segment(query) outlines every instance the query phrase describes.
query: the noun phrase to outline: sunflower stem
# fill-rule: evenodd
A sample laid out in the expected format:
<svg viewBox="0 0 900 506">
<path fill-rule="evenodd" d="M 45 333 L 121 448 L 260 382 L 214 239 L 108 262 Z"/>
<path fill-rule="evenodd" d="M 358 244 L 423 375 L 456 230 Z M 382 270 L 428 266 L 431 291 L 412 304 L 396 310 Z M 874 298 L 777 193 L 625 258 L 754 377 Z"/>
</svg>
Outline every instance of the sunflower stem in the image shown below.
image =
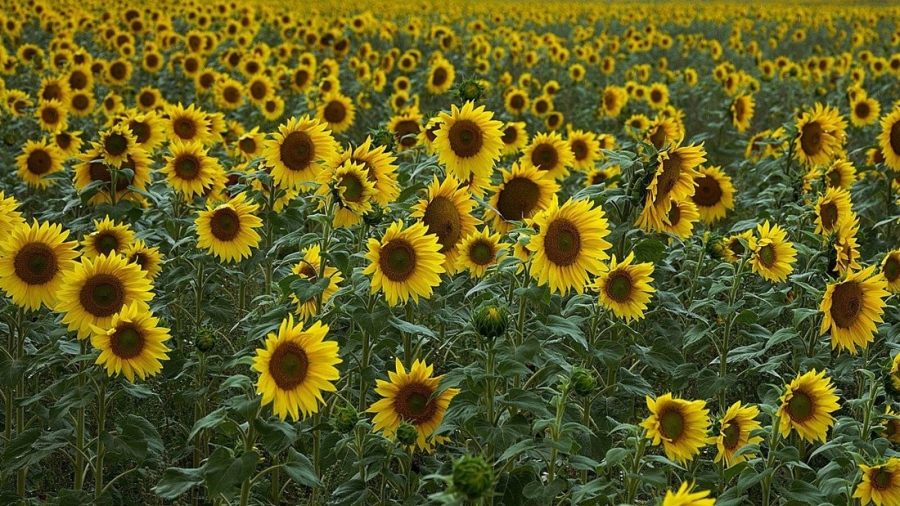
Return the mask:
<svg viewBox="0 0 900 506">
<path fill-rule="evenodd" d="M 327 254 L 329 250 L 332 228 L 332 224 L 335 205 L 330 197 L 326 201 L 326 218 L 323 224 L 323 230 L 320 254 L 320 261 L 317 267 L 317 276 L 325 276 L 325 271 Z M 317 314 L 321 314 L 324 298 L 324 290 L 316 297 L 316 302 Z"/>
<path fill-rule="evenodd" d="M 407 367 L 411 367 L 413 360 L 412 334 L 409 332 L 402 332 L 403 344 L 404 359 Z M 406 321 L 410 323 L 414 323 L 414 309 L 411 303 L 408 302 L 405 306 L 406 317 Z"/>
<path fill-rule="evenodd" d="M 635 477 L 630 478 L 626 476 L 626 498 L 625 503 L 629 504 L 633 504 L 641 481 L 638 477 L 640 476 L 640 472 L 643 462 L 643 457 L 647 440 L 643 433 L 637 435 L 638 437 L 637 447 L 632 464 L 631 474 Z"/>
<path fill-rule="evenodd" d="M 26 427 L 25 424 L 24 405 L 20 403 L 24 396 L 24 370 L 18 377 L 16 388 L 16 397 L 19 401 L 16 407 L 16 430 L 18 435 L 25 431 Z M 24 356 L 25 332 L 25 308 L 19 307 L 17 315 L 17 341 L 15 351 L 17 361 L 22 360 Z M 25 491 L 27 468 L 24 468 L 17 471 L 17 492 L 20 497 L 25 497 Z"/>
<path fill-rule="evenodd" d="M 206 353 L 201 351 L 198 355 L 198 368 L 196 380 L 197 389 L 203 392 L 200 397 L 196 402 L 194 408 L 194 424 L 205 416 L 206 396 L 206 391 L 203 387 L 203 382 L 206 375 Z M 202 443 L 204 442 L 203 431 L 199 431 L 194 439 L 193 464 L 193 468 L 199 468 L 201 462 L 205 456 L 206 446 Z"/>
<path fill-rule="evenodd" d="M 738 290 L 740 286 L 743 272 L 747 261 L 746 258 L 738 264 L 733 280 L 731 289 L 729 293 L 729 304 L 730 312 L 726 318 L 722 346 L 720 350 L 720 368 L 719 375 L 721 381 L 725 379 L 727 372 L 727 359 L 729 351 L 731 332 L 737 315 L 734 306 Z M 724 411 L 726 404 L 726 392 L 723 388 L 719 393 L 719 403 Z"/>
<path fill-rule="evenodd" d="M 201 258 L 195 270 L 196 274 L 195 289 L 195 329 L 199 331 L 202 321 L 202 307 L 203 289 L 204 279 L 203 281 L 204 271 L 203 261 Z"/>
<path fill-rule="evenodd" d="M 260 406 L 258 403 L 252 417 L 248 417 L 248 426 L 247 430 L 244 434 L 244 451 L 245 453 L 253 451 L 256 439 L 255 422 L 259 415 Z M 250 492 L 252 482 L 249 476 L 243 481 L 241 488 L 240 501 L 240 506 L 247 506 L 249 502 Z M 313 489 L 313 493 L 315 493 L 315 489 Z"/>
<path fill-rule="evenodd" d="M 362 337 L 362 355 L 360 365 L 360 380 L 359 403 L 359 412 L 364 412 L 366 408 L 366 401 L 368 389 L 367 380 L 365 374 L 370 362 L 371 346 L 369 331 L 363 328 Z M 367 314 L 371 315 L 374 309 L 376 297 L 371 292 L 368 297 L 367 310 Z"/>
<path fill-rule="evenodd" d="M 100 497 L 104 489 L 103 480 L 105 449 L 103 439 L 105 430 L 107 410 L 106 381 L 102 378 L 97 385 L 98 398 L 96 451 L 94 467 L 95 479 L 95 499 Z"/>
<path fill-rule="evenodd" d="M 83 488 L 84 472 L 84 439 L 85 417 L 85 407 L 78 407 L 76 413 L 75 458 L 75 464 L 74 489 L 80 492 Z M 85 361 L 79 361 L 79 370 L 76 379 L 78 392 L 84 387 L 84 375 Z M 78 341 L 81 348 L 79 357 L 87 354 L 87 339 Z"/>
<path fill-rule="evenodd" d="M 761 482 L 762 502 L 762 506 L 769 506 L 772 481 L 774 474 L 775 452 L 779 439 L 779 434 L 780 417 L 776 415 L 772 420 L 772 428 L 770 437 L 768 453 L 766 461 L 765 470 L 773 469 L 772 473 L 764 477 Z"/>
</svg>

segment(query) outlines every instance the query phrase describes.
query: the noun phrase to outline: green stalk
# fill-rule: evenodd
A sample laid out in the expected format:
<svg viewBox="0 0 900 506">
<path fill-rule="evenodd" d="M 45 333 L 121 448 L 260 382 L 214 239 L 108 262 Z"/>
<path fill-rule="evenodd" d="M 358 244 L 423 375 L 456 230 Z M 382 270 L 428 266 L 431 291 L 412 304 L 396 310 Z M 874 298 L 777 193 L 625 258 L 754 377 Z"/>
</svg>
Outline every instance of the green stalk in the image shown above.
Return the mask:
<svg viewBox="0 0 900 506">
<path fill-rule="evenodd" d="M 643 457 L 647 440 L 642 433 L 638 437 L 637 449 L 632 462 L 632 476 L 640 476 L 640 472 L 643 462 Z M 639 478 L 625 478 L 626 497 L 626 504 L 633 504 L 637 494 L 638 488 L 641 482 Z"/>
<path fill-rule="evenodd" d="M 554 443 L 558 443 L 561 435 L 561 426 L 569 391 L 569 387 L 566 383 L 562 388 L 556 400 L 556 414 L 554 424 L 551 428 L 551 437 Z M 557 448 L 555 444 L 551 449 L 548 465 L 548 471 L 547 480 L 548 486 L 555 481 L 556 473 Z"/>
<path fill-rule="evenodd" d="M 729 350 L 731 333 L 736 317 L 736 313 L 733 309 L 726 318 L 722 346 L 720 350 L 720 368 L 719 375 L 723 380 L 727 373 L 727 359 Z M 729 293 L 729 307 L 734 305 L 743 272 L 747 261 L 746 258 L 739 263 L 734 275 L 732 287 Z M 724 390 L 719 393 L 719 403 L 724 411 L 726 404 L 726 393 Z"/>
<path fill-rule="evenodd" d="M 765 470 L 774 469 L 775 459 L 775 451 L 779 438 L 779 427 L 780 417 L 774 416 L 772 422 L 772 430 L 770 436 L 769 448 L 765 468 Z M 774 474 L 774 472 L 763 478 L 761 482 L 762 502 L 762 506 L 769 506 L 772 481 Z"/>
<path fill-rule="evenodd" d="M 244 452 L 246 453 L 252 451 L 254 447 L 256 438 L 256 433 L 254 424 L 254 420 L 258 417 L 259 412 L 259 408 L 258 406 L 253 416 L 248 419 L 248 427 L 247 431 L 244 435 Z M 240 506 L 247 506 L 249 502 L 251 485 L 252 484 L 251 477 L 248 476 L 242 483 L 240 497 Z"/>
<path fill-rule="evenodd" d="M 94 468 L 95 472 L 95 499 L 99 498 L 104 489 L 103 479 L 105 448 L 103 442 L 103 437 L 105 430 L 107 410 L 106 384 L 105 379 L 101 379 L 97 386 L 98 396 L 97 429 L 96 452 Z"/>
<path fill-rule="evenodd" d="M 367 381 L 365 377 L 365 371 L 369 366 L 371 350 L 371 344 L 368 330 L 362 329 L 362 354 L 360 366 L 360 384 L 359 407 L 359 412 L 364 412 L 366 408 L 366 400 L 368 389 Z M 373 313 L 376 298 L 371 292 L 368 297 L 367 314 Z"/>
<path fill-rule="evenodd" d="M 16 387 L 16 396 L 20 401 L 16 408 L 16 418 L 17 436 L 26 430 L 24 407 L 20 402 L 24 397 L 24 374 L 21 374 L 18 379 Z M 16 359 L 20 360 L 24 357 L 25 329 L 24 321 L 25 309 L 19 306 L 17 317 L 17 334 Z M 17 471 L 17 492 L 20 497 L 25 497 L 25 491 L 27 468 L 24 468 Z"/>
<path fill-rule="evenodd" d="M 85 414 L 85 407 L 78 407 L 76 414 L 75 466 L 74 488 L 78 491 L 83 490 L 84 470 L 84 457 L 85 453 L 84 442 Z M 83 360 L 79 362 L 79 370 L 77 376 L 77 385 L 79 390 L 84 387 L 85 383 L 84 378 L 84 370 L 86 361 Z M 88 353 L 87 344 L 87 338 L 79 342 L 81 347 L 80 356 L 84 356 Z"/>
</svg>

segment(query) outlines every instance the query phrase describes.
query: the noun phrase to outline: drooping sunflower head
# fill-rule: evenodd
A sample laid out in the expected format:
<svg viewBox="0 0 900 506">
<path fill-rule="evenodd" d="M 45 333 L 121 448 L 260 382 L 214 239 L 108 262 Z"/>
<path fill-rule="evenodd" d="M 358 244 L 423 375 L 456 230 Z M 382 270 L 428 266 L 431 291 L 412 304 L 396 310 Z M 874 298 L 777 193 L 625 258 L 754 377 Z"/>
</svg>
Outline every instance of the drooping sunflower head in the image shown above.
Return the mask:
<svg viewBox="0 0 900 506">
<path fill-rule="evenodd" d="M 431 451 L 434 440 L 430 437 L 440 424 L 451 401 L 460 391 L 456 388 L 439 389 L 443 376 L 433 377 L 433 365 L 428 365 L 422 360 L 414 361 L 408 373 L 399 358 L 395 360 L 395 372 L 388 372 L 389 381 L 378 380 L 375 390 L 382 398 L 367 409 L 367 413 L 375 413 L 373 431 L 382 431 L 386 437 L 393 438 L 402 421 L 413 425 L 418 433 L 416 445 L 420 450 Z"/>
<path fill-rule="evenodd" d="M 652 263 L 633 263 L 635 253 L 631 252 L 623 261 L 617 262 L 615 255 L 590 287 L 598 294 L 598 304 L 612 311 L 618 318 L 623 318 L 627 321 L 642 319 L 652 295 L 656 290 L 651 286 L 653 269 Z"/>
<path fill-rule="evenodd" d="M 791 242 L 787 240 L 787 234 L 778 224 L 770 225 L 767 219 L 764 224 L 757 225 L 758 237 L 752 235 L 748 241 L 748 246 L 751 252 L 751 266 L 754 271 L 769 281 L 780 282 L 785 280 L 788 274 L 792 272 L 796 257 L 796 250 Z"/>
<path fill-rule="evenodd" d="M 92 325 L 91 345 L 101 351 L 95 363 L 99 365 L 104 365 L 109 376 L 122 374 L 133 384 L 135 375 L 143 379 L 156 374 L 162 370 L 161 360 L 168 360 L 167 352 L 171 350 L 163 343 L 170 339 L 169 329 L 159 326 L 159 321 L 147 309 L 137 302 L 133 302 L 114 315 L 108 325 Z"/>
<path fill-rule="evenodd" d="M 441 246 L 440 253 L 445 256 L 444 266 L 448 273 L 452 274 L 456 272 L 456 259 L 460 243 L 465 237 L 474 232 L 476 227 L 481 222 L 474 215 L 475 202 L 465 188 L 460 188 L 460 183 L 453 175 L 449 175 L 441 182 L 435 176 L 428 190 L 427 198 L 419 201 L 413 208 L 412 218 L 420 218 L 430 234 L 436 235 Z"/>
<path fill-rule="evenodd" d="M 855 355 L 858 346 L 864 349 L 874 340 L 874 334 L 877 330 L 876 323 L 882 322 L 882 316 L 886 303 L 884 299 L 888 297 L 887 282 L 881 274 L 874 274 L 875 265 L 856 272 L 849 272 L 845 279 L 827 286 L 820 308 L 824 315 L 820 329 L 820 334 L 831 332 L 832 348 L 840 347 Z"/>
<path fill-rule="evenodd" d="M 644 207 L 639 215 L 636 224 L 644 231 L 667 231 L 667 222 L 672 223 L 668 216 L 672 208 L 671 202 L 674 200 L 680 202 L 689 201 L 695 193 L 695 179 L 701 175 L 696 168 L 706 160 L 706 152 L 702 145 L 696 145 L 676 147 L 660 152 L 657 159 L 658 165 L 644 193 Z"/>
<path fill-rule="evenodd" d="M 322 258 L 320 254 L 320 246 L 316 244 L 301 250 L 302 257 L 292 269 L 293 274 L 314 284 L 319 281 L 318 274 L 322 264 Z M 330 280 L 321 297 L 323 306 L 339 289 L 338 284 L 344 280 L 338 269 L 326 264 L 323 275 Z M 296 313 L 301 321 L 307 320 L 317 314 L 318 310 L 317 300 L 314 298 L 302 301 L 297 298 L 296 294 L 291 294 L 291 301 L 297 304 Z"/>
<path fill-rule="evenodd" d="M 64 274 L 60 288 L 57 292 L 58 298 L 55 309 L 64 314 L 62 322 L 68 325 L 69 331 L 77 331 L 79 339 L 84 339 L 90 334 L 92 324 L 102 328 L 109 325 L 113 316 L 127 306 L 137 302 L 142 309 L 149 309 L 147 303 L 153 296 L 151 283 L 138 266 L 128 262 L 122 255 L 99 255 L 96 259 L 84 258 L 71 269 Z"/>
<path fill-rule="evenodd" d="M 828 428 L 834 424 L 835 419 L 831 414 L 839 408 L 838 402 L 839 398 L 835 393 L 835 388 L 830 378 L 825 377 L 825 371 L 818 372 L 814 369 L 796 378 L 786 387 L 784 394 L 780 397 L 781 404 L 776 414 L 779 418 L 779 427 L 782 437 L 787 437 L 793 428 L 805 440 L 811 442 L 826 440 Z"/>
<path fill-rule="evenodd" d="M 340 377 L 336 365 L 342 363 L 336 341 L 324 341 L 330 327 L 317 321 L 304 331 L 302 322 L 295 325 L 292 314 L 282 322 L 277 333 L 273 332 L 268 334 L 264 347 L 256 350 L 252 368 L 260 374 L 257 384 L 257 393 L 262 395 L 262 406 L 273 404 L 273 411 L 284 421 L 289 414 L 295 422 L 319 411 L 319 405 L 325 402 L 322 392 L 335 392 L 336 388 L 333 383 Z"/>
<path fill-rule="evenodd" d="M 64 273 L 73 267 L 78 254 L 75 250 L 76 243 L 72 241 L 67 242 L 68 231 L 64 231 L 60 225 L 52 225 L 46 222 L 40 224 L 35 220 L 31 225 L 17 224 L 8 230 L 7 235 L 0 244 L 0 288 L 8 294 L 15 305 L 31 310 L 37 310 L 43 305 L 50 307 L 54 305 Z"/>
<path fill-rule="evenodd" d="M 691 236 L 694 230 L 694 226 L 700 219 L 699 212 L 695 203 L 689 199 L 684 200 L 672 199 L 668 211 L 664 216 L 662 220 L 662 231 L 673 235 L 683 240 Z"/>
<path fill-rule="evenodd" d="M 406 302 L 411 298 L 417 302 L 420 296 L 429 298 L 434 287 L 440 285 L 440 276 L 444 271 L 444 256 L 440 252 L 441 246 L 436 235 L 428 233 L 426 225 L 422 222 L 418 222 L 404 229 L 402 222 L 397 221 L 388 228 L 381 241 L 373 238 L 369 239 L 366 257 L 370 263 L 363 273 L 372 277 L 371 286 L 372 293 L 382 290 L 389 305 L 393 306 L 400 302 Z"/>
<path fill-rule="evenodd" d="M 673 397 L 670 392 L 655 399 L 647 396 L 646 401 L 651 415 L 639 425 L 647 430 L 647 436 L 654 445 L 662 444 L 668 458 L 680 463 L 687 463 L 700 453 L 700 449 L 706 444 L 708 431 L 710 423 L 705 401 L 700 400 L 689 401 Z"/>
<path fill-rule="evenodd" d="M 334 226 L 341 227 L 350 227 L 362 221 L 362 216 L 372 210 L 373 198 L 376 192 L 375 182 L 369 178 L 365 166 L 350 159 L 348 159 L 335 169 L 327 168 L 322 171 L 316 180 L 321 184 L 317 193 L 331 192 L 338 206 L 333 222 Z"/>
<path fill-rule="evenodd" d="M 891 456 L 884 464 L 870 466 L 860 463 L 859 468 L 862 472 L 862 478 L 853 495 L 854 498 L 859 498 L 861 504 L 867 504 L 886 505 L 900 503 L 900 459 Z"/>
<path fill-rule="evenodd" d="M 756 419 L 761 411 L 755 406 L 742 406 L 741 400 L 730 406 L 719 422 L 719 433 L 711 437 L 709 443 L 716 444 L 718 451 L 714 462 L 719 462 L 724 458 L 726 465 L 731 466 L 753 458 L 755 454 L 749 453 L 735 456 L 738 450 L 749 444 L 756 444 L 762 441 L 763 437 L 755 436 L 751 437 L 751 432 L 761 428 L 761 424 Z"/>
<path fill-rule="evenodd" d="M 678 122 L 674 119 L 661 116 L 657 116 L 649 126 L 644 137 L 645 141 L 651 144 L 658 150 L 662 150 L 668 146 L 677 146 L 683 139 L 684 133 Z"/>
<path fill-rule="evenodd" d="M 94 220 L 95 231 L 85 236 L 82 242 L 83 252 L 84 257 L 92 259 L 96 258 L 101 255 L 105 255 L 120 254 L 131 246 L 134 240 L 134 232 L 128 224 L 120 224 L 115 222 L 107 216 L 101 221 Z"/>
<path fill-rule="evenodd" d="M 461 109 L 452 104 L 451 113 L 441 112 L 440 117 L 440 127 L 437 131 L 433 146 L 438 155 L 439 161 L 447 167 L 447 171 L 461 180 L 468 180 L 471 173 L 484 174 L 491 174 L 494 164 L 499 159 L 503 144 L 502 139 L 501 122 L 493 119 L 493 113 L 485 110 L 484 105 L 476 107 L 473 102 L 466 102 Z"/>
<path fill-rule="evenodd" d="M 207 210 L 200 212 L 195 222 L 198 236 L 198 248 L 206 249 L 224 262 L 240 261 L 244 258 L 251 256 L 253 249 L 259 244 L 261 237 L 256 230 L 262 226 L 262 220 L 254 214 L 258 209 L 258 205 L 246 199 L 245 193 L 241 193 L 235 196 L 225 203 L 216 206 L 209 201 Z"/>
</svg>

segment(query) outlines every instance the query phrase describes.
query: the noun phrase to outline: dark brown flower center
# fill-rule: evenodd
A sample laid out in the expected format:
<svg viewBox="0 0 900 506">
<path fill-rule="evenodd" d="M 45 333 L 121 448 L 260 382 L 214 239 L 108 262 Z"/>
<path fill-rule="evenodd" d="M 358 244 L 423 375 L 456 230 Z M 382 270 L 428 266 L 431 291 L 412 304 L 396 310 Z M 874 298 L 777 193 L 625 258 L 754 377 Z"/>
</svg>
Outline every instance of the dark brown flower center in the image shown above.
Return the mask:
<svg viewBox="0 0 900 506">
<path fill-rule="evenodd" d="M 584 140 L 578 139 L 571 143 L 571 148 L 574 154 L 577 161 L 582 161 L 588 158 L 589 151 L 587 145 Z"/>
<path fill-rule="evenodd" d="M 574 264 L 577 260 L 581 251 L 581 235 L 576 224 L 565 218 L 556 218 L 547 227 L 544 240 L 544 250 L 547 257 L 550 261 L 558 266 L 566 266 Z"/>
<path fill-rule="evenodd" d="M 110 75 L 116 80 L 122 80 L 126 77 L 127 73 L 127 67 L 125 63 L 116 61 L 112 64 L 109 69 Z"/>
<path fill-rule="evenodd" d="M 867 119 L 871 112 L 871 108 L 867 101 L 860 101 L 855 105 L 854 110 L 855 115 L 859 118 L 863 120 Z"/>
<path fill-rule="evenodd" d="M 734 116 L 735 120 L 739 123 L 743 121 L 745 117 L 746 111 L 744 100 L 738 98 L 734 103 Z"/>
<path fill-rule="evenodd" d="M 681 216 L 681 212 L 680 207 L 677 203 L 673 201 L 667 214 L 667 219 L 671 227 L 677 226 L 680 221 Z"/>
<path fill-rule="evenodd" d="M 663 94 L 660 90 L 656 89 L 655 89 L 650 92 L 650 99 L 652 103 L 657 104 L 662 102 L 663 100 Z"/>
<path fill-rule="evenodd" d="M 544 99 L 539 99 L 534 103 L 534 108 L 535 112 L 539 115 L 543 115 L 549 110 L 550 106 L 549 102 Z"/>
<path fill-rule="evenodd" d="M 255 153 L 257 145 L 255 140 L 250 137 L 246 137 L 239 140 L 238 144 L 241 151 L 247 154 L 251 154 Z"/>
<path fill-rule="evenodd" d="M 667 139 L 665 128 L 661 125 L 657 125 L 649 136 L 649 140 L 654 146 L 657 150 L 662 149 Z"/>
<path fill-rule="evenodd" d="M 149 108 L 153 107 L 156 103 L 156 96 L 154 93 L 147 91 L 140 93 L 138 101 L 144 108 Z"/>
<path fill-rule="evenodd" d="M 786 410 L 792 421 L 800 423 L 806 422 L 812 418 L 815 412 L 815 405 L 813 399 L 807 392 L 798 389 L 792 392 L 792 396 L 787 405 Z"/>
<path fill-rule="evenodd" d="M 885 490 L 891 487 L 893 480 L 893 473 L 881 467 L 877 467 L 870 470 L 870 482 L 873 488 L 877 490 Z"/>
<path fill-rule="evenodd" d="M 268 94 L 268 86 L 264 82 L 256 80 L 252 83 L 250 87 L 250 93 L 253 98 L 257 100 L 261 100 L 265 98 Z"/>
<path fill-rule="evenodd" d="M 178 178 L 189 181 L 199 177 L 201 164 L 195 155 L 188 154 L 183 154 L 176 159 L 173 165 Z"/>
<path fill-rule="evenodd" d="M 188 118 L 178 118 L 173 121 L 175 135 L 184 140 L 192 140 L 197 134 L 197 126 L 194 121 Z"/>
<path fill-rule="evenodd" d="M 419 425 L 432 420 L 436 413 L 438 408 L 437 403 L 433 400 L 429 401 L 434 391 L 426 385 L 419 383 L 411 383 L 402 387 L 396 395 L 393 406 L 395 411 L 406 421 L 414 425 Z"/>
<path fill-rule="evenodd" d="M 345 174 L 341 176 L 339 185 L 342 189 L 341 199 L 345 202 L 350 202 L 357 203 L 363 200 L 364 187 L 362 181 L 354 174 Z"/>
<path fill-rule="evenodd" d="M 60 115 L 58 110 L 54 107 L 50 106 L 51 107 L 44 107 L 41 111 L 41 117 L 43 122 L 49 125 L 53 125 L 57 124 L 60 120 Z"/>
<path fill-rule="evenodd" d="M 139 356 L 145 345 L 145 339 L 138 328 L 132 323 L 125 323 L 118 326 L 110 339 L 110 346 L 113 354 L 122 359 L 132 359 Z"/>
<path fill-rule="evenodd" d="M 394 239 L 382 246 L 379 258 L 379 266 L 386 277 L 390 280 L 396 282 L 403 282 L 412 276 L 415 271 L 416 265 L 416 253 L 412 244 L 405 239 Z"/>
<path fill-rule="evenodd" d="M 119 240 L 114 233 L 108 232 L 97 232 L 94 241 L 95 246 L 99 253 L 103 255 L 107 255 L 115 251 L 119 248 Z"/>
<path fill-rule="evenodd" d="M 77 91 L 85 88 L 88 83 L 88 79 L 86 75 L 83 71 L 79 70 L 75 70 L 70 74 L 68 82 L 71 89 Z"/>
<path fill-rule="evenodd" d="M 531 216 L 539 202 L 541 191 L 537 183 L 527 178 L 517 177 L 508 181 L 501 190 L 497 202 L 497 209 L 504 220 L 512 221 L 520 220 Z"/>
<path fill-rule="evenodd" d="M 235 239 L 238 235 L 241 229 L 241 222 L 240 217 L 236 211 L 229 207 L 220 207 L 214 211 L 210 219 L 210 227 L 212 235 L 222 242 L 229 242 Z"/>
<path fill-rule="evenodd" d="M 37 242 L 27 244 L 20 248 L 16 254 L 13 263 L 15 276 L 28 285 L 42 285 L 52 280 L 59 270 L 56 256 L 53 251 L 47 244 Z"/>
<path fill-rule="evenodd" d="M 236 104 L 241 102 L 241 91 L 237 87 L 232 85 L 229 85 L 224 88 L 222 92 L 222 96 L 225 102 L 229 104 Z"/>
<path fill-rule="evenodd" d="M 859 315 L 862 311 L 863 305 L 863 292 L 858 282 L 852 281 L 846 281 L 835 286 L 832 295 L 832 305 L 830 311 L 831 318 L 838 327 L 844 329 L 849 329 L 856 323 Z"/>
<path fill-rule="evenodd" d="M 482 130 L 476 123 L 470 120 L 460 120 L 455 122 L 448 132 L 448 137 L 451 149 L 459 158 L 468 158 L 474 156 L 479 153 L 484 143 Z"/>
<path fill-rule="evenodd" d="M 302 131 L 295 131 L 287 135 L 284 139 L 280 147 L 281 160 L 288 169 L 292 171 L 301 171 L 307 168 L 311 163 L 315 156 L 315 145 L 310 135 Z"/>
<path fill-rule="evenodd" d="M 461 232 L 461 219 L 458 210 L 452 201 L 446 197 L 440 196 L 436 196 L 428 205 L 424 214 L 423 221 L 428 228 L 428 232 L 438 236 L 438 242 L 442 245 L 441 254 L 455 247 L 460 238 Z"/>
<path fill-rule="evenodd" d="M 631 301 L 634 284 L 630 274 L 624 270 L 618 269 L 609 274 L 605 287 L 605 292 L 606 296 L 618 303 L 626 303 Z"/>
<path fill-rule="evenodd" d="M 29 172 L 36 175 L 42 175 L 48 172 L 52 167 L 53 162 L 52 158 L 48 152 L 42 149 L 36 149 L 30 153 L 26 161 L 26 166 Z"/>
<path fill-rule="evenodd" d="M 762 265 L 768 268 L 772 268 L 775 264 L 777 260 L 777 254 L 775 248 L 773 244 L 768 244 L 763 246 L 759 249 L 757 253 L 759 261 Z"/>
<path fill-rule="evenodd" d="M 339 124 L 345 121 L 347 114 L 347 110 L 344 104 L 337 100 L 331 100 L 326 106 L 323 113 L 324 119 L 331 124 Z"/>
<path fill-rule="evenodd" d="M 83 111 L 87 110 L 90 106 L 90 100 L 85 94 L 80 93 L 72 97 L 71 103 L 73 107 L 76 111 Z"/>
<path fill-rule="evenodd" d="M 814 156 L 822 150 L 822 136 L 824 132 L 821 125 L 817 122 L 810 122 L 802 127 L 800 140 L 801 148 L 807 156 Z"/>
<path fill-rule="evenodd" d="M 504 130 L 501 138 L 503 143 L 508 145 L 513 144 L 517 140 L 518 136 L 518 130 L 513 126 L 509 126 Z"/>
<path fill-rule="evenodd" d="M 556 149 L 553 145 L 546 143 L 542 143 L 535 147 L 531 155 L 531 161 L 534 166 L 541 170 L 546 171 L 552 170 L 557 164 L 559 160 L 559 155 Z"/>
<path fill-rule="evenodd" d="M 495 259 L 495 253 L 492 243 L 482 239 L 479 239 L 471 244 L 469 250 L 469 259 L 475 264 L 481 266 L 489 265 Z"/>
<path fill-rule="evenodd" d="M 659 430 L 665 438 L 671 442 L 676 443 L 682 438 L 685 432 L 685 419 L 683 414 L 676 408 L 670 408 L 662 413 L 659 417 Z"/>
<path fill-rule="evenodd" d="M 831 231 L 837 223 L 838 217 L 838 210 L 837 206 L 834 202 L 828 201 L 830 202 L 823 203 L 820 207 L 820 216 L 823 227 L 826 231 Z"/>
<path fill-rule="evenodd" d="M 296 387 L 302 385 L 308 374 L 310 365 L 308 356 L 304 349 L 296 343 L 290 342 L 282 342 L 277 345 L 270 358 L 269 367 L 269 372 L 272 376 L 275 383 L 282 390 L 292 390 Z"/>
<path fill-rule="evenodd" d="M 509 103 L 511 108 L 517 111 L 522 110 L 525 105 L 525 98 L 520 94 L 516 93 L 510 97 Z"/>
<path fill-rule="evenodd" d="M 884 262 L 882 270 L 883 274 L 885 278 L 888 282 L 893 282 L 899 278 L 900 278 L 900 258 L 896 255 L 892 255 Z"/>
<path fill-rule="evenodd" d="M 80 304 L 86 312 L 95 317 L 99 318 L 112 316 L 121 310 L 125 301 L 125 287 L 121 280 L 112 274 L 95 274 L 86 280 L 79 293 Z"/>
<path fill-rule="evenodd" d="M 725 448 L 729 450 L 735 450 L 738 446 L 741 430 L 739 423 L 733 419 L 728 421 L 722 429 L 722 441 Z"/>
<path fill-rule="evenodd" d="M 126 137 L 119 133 L 112 133 L 106 137 L 104 144 L 104 148 L 107 154 L 114 156 L 121 156 L 128 150 L 128 141 Z"/>
<path fill-rule="evenodd" d="M 658 176 L 657 193 L 656 202 L 660 202 L 664 198 L 674 189 L 680 178 L 682 170 L 682 157 L 677 153 L 670 153 L 668 158 L 663 161 L 663 172 Z"/>
<path fill-rule="evenodd" d="M 711 207 L 720 203 L 723 193 L 720 184 L 713 176 L 707 175 L 703 175 L 695 179 L 697 186 L 695 194 L 693 198 L 694 203 L 701 207 Z"/>
<path fill-rule="evenodd" d="M 443 86 L 447 82 L 448 78 L 448 74 L 447 70 L 443 67 L 439 67 L 434 70 L 431 82 L 434 87 L 439 88 Z"/>
<path fill-rule="evenodd" d="M 420 132 L 421 128 L 418 122 L 414 120 L 409 119 L 399 121 L 394 128 L 394 134 L 401 146 L 408 148 L 414 146 L 417 142 L 416 135 Z"/>
<path fill-rule="evenodd" d="M 900 155 L 900 119 L 891 126 L 889 138 L 889 144 L 891 148 L 895 154 Z"/>
</svg>

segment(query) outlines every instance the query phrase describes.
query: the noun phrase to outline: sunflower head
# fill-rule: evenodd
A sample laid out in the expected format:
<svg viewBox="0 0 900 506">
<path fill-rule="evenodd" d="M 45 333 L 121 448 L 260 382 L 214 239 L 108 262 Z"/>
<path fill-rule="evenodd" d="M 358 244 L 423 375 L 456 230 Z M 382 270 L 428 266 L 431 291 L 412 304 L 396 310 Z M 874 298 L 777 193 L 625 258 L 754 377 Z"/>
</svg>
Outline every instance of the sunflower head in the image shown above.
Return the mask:
<svg viewBox="0 0 900 506">
<path fill-rule="evenodd" d="M 647 397 L 646 401 L 651 415 L 640 424 L 647 430 L 647 436 L 654 445 L 662 444 L 668 458 L 684 464 L 700 453 L 700 449 L 706 444 L 708 428 L 710 424 L 705 401 L 699 400 L 691 401 L 675 398 L 669 393 L 654 399 Z"/>
<path fill-rule="evenodd" d="M 163 344 L 170 338 L 169 329 L 158 326 L 158 320 L 145 308 L 135 301 L 115 314 L 108 325 L 103 326 L 91 325 L 92 334 L 91 344 L 101 352 L 95 364 L 105 365 L 109 376 L 123 374 L 133 383 L 135 374 L 142 379 L 157 374 L 162 368 L 161 360 L 168 360 L 166 353 L 171 350 Z"/>
<path fill-rule="evenodd" d="M 860 499 L 861 504 L 895 504 L 900 502 L 900 459 L 891 456 L 885 463 L 871 466 L 860 463 L 859 468 L 862 472 L 862 478 L 852 497 Z"/>
<path fill-rule="evenodd" d="M 786 386 L 784 394 L 780 398 L 781 404 L 777 412 L 779 427 L 782 437 L 787 437 L 790 433 L 791 429 L 795 429 L 803 440 L 811 442 L 819 441 L 824 442 L 827 436 L 828 428 L 834 424 L 835 419 L 831 414 L 839 408 L 838 402 L 839 398 L 835 393 L 835 388 L 830 378 L 825 377 L 825 371 L 812 370 L 799 376 Z"/>
</svg>

